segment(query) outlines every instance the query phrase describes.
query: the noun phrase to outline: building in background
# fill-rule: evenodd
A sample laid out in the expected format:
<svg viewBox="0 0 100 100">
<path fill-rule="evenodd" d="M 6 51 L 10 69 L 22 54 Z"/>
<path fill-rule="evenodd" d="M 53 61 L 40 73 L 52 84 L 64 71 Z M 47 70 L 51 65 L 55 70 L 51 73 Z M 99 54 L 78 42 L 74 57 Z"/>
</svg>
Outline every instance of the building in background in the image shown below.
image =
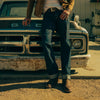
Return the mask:
<svg viewBox="0 0 100 100">
<path fill-rule="evenodd" d="M 93 37 L 92 28 L 92 21 L 96 10 L 100 10 L 100 0 L 75 0 L 75 5 L 73 10 L 71 14 L 71 18 L 73 19 L 73 16 L 78 15 L 79 15 L 79 17 L 81 24 L 84 28 L 86 28 L 89 33 L 89 36 L 92 37 Z"/>
</svg>

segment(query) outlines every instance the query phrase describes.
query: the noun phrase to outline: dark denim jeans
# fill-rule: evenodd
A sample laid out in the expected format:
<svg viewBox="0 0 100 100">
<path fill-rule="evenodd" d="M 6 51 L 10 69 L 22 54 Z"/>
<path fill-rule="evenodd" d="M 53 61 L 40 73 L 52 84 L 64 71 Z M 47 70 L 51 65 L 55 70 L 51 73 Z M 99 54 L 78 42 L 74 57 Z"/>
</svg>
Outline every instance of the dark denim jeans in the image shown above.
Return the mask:
<svg viewBox="0 0 100 100">
<path fill-rule="evenodd" d="M 50 76 L 55 75 L 52 77 L 56 77 L 55 76 L 58 72 L 58 67 L 56 63 L 54 53 L 52 47 L 52 42 L 51 44 L 52 39 L 52 35 L 55 29 L 57 32 L 58 35 L 59 33 L 61 40 L 60 38 L 61 44 L 61 57 L 62 73 L 64 75 L 70 75 L 70 50 L 69 35 L 69 21 L 67 20 L 61 20 L 60 17 L 59 17 L 62 12 L 61 10 L 57 10 L 53 12 L 51 12 L 50 8 L 44 15 L 43 19 L 43 23 L 41 31 L 42 35 L 41 33 L 42 39 L 42 44 L 44 52 L 46 64 L 47 70 L 49 75 L 52 75 Z"/>
</svg>

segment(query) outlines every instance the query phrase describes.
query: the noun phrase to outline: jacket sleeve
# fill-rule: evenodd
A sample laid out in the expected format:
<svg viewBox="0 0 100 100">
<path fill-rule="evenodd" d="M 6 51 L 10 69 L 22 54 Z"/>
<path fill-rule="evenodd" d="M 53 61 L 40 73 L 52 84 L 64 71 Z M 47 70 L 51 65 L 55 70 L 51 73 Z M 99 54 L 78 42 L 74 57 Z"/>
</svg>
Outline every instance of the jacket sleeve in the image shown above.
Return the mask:
<svg viewBox="0 0 100 100">
<path fill-rule="evenodd" d="M 63 9 L 67 10 L 68 8 L 71 12 L 72 10 L 73 9 L 75 0 L 67 0 L 67 2 L 64 0 L 63 0 L 63 4 L 61 5 L 63 5 Z"/>
<path fill-rule="evenodd" d="M 71 11 L 73 9 L 75 0 L 68 0 L 69 6 L 68 7 Z"/>
<path fill-rule="evenodd" d="M 27 17 L 26 15 L 27 18 L 31 18 L 32 13 L 35 0 L 28 0 L 28 4 L 27 11 Z"/>
</svg>

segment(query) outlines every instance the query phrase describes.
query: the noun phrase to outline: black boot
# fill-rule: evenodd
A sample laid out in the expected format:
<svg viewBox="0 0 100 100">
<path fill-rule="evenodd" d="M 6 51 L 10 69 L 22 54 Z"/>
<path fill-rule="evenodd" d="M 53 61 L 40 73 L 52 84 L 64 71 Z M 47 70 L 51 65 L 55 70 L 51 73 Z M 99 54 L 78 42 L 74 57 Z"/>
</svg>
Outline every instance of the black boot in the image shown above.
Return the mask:
<svg viewBox="0 0 100 100">
<path fill-rule="evenodd" d="M 70 81 L 72 80 L 67 79 L 63 79 L 62 82 L 62 86 L 65 93 L 69 93 L 72 92 L 71 87 L 71 82 Z"/>
<path fill-rule="evenodd" d="M 58 75 L 56 78 L 52 79 L 49 80 L 46 85 L 46 88 L 53 88 L 57 85 L 58 81 Z"/>
</svg>

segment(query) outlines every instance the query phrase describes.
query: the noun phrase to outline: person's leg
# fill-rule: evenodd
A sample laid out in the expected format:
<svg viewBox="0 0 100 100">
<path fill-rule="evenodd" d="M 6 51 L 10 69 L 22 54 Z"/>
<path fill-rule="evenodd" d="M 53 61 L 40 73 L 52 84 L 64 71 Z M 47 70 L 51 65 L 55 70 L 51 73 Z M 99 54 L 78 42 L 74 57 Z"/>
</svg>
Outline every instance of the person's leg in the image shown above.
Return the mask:
<svg viewBox="0 0 100 100">
<path fill-rule="evenodd" d="M 70 48 L 70 44 L 69 37 L 70 39 L 69 34 L 69 21 L 67 20 L 62 20 L 59 18 L 57 22 L 57 31 L 61 38 L 61 58 L 62 72 L 62 84 L 65 92 L 71 92 L 70 83 L 71 75 L 70 77 L 71 72 L 71 68 L 70 61 L 71 57 Z"/>
<path fill-rule="evenodd" d="M 69 34 L 69 21 L 67 20 L 61 20 L 59 17 L 57 25 L 57 31 L 60 36 L 61 42 L 61 60 L 62 70 L 63 78 L 70 78 L 70 71 L 71 73 L 70 67 L 71 69 L 70 60 L 70 44 L 69 37 L 70 39 Z"/>
<path fill-rule="evenodd" d="M 52 14 L 48 11 L 44 14 L 44 16 L 43 23 L 41 31 L 42 40 L 42 44 L 44 52 L 45 59 L 46 63 L 47 71 L 49 75 L 50 79 L 54 79 L 58 77 L 58 67 L 55 61 L 54 53 L 53 52 L 51 40 L 52 40 L 52 34 L 55 28 L 55 21 Z"/>
</svg>

